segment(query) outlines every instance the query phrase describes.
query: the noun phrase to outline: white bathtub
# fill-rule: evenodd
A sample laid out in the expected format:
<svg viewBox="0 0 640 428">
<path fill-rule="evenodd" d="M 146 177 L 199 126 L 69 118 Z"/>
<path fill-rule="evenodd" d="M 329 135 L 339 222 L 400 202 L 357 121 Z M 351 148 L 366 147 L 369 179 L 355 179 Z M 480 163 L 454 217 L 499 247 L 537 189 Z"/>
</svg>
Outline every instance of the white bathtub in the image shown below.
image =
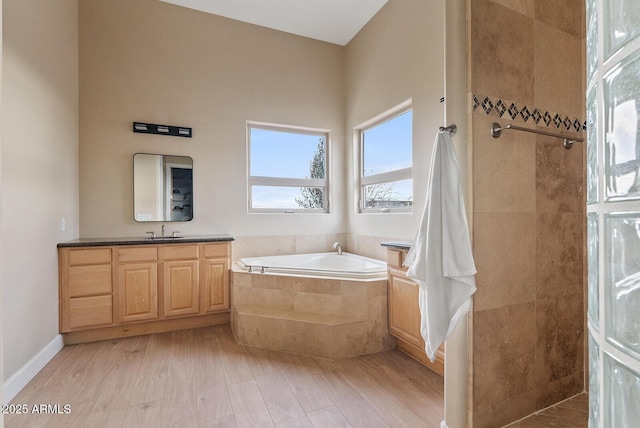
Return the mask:
<svg viewBox="0 0 640 428">
<path fill-rule="evenodd" d="M 324 276 L 342 278 L 367 279 L 386 277 L 387 264 L 382 261 L 344 252 L 340 256 L 336 252 L 320 253 L 242 258 L 238 262 L 238 266 L 245 271 L 264 273 L 274 273 L 292 275 L 315 276 Z"/>
</svg>

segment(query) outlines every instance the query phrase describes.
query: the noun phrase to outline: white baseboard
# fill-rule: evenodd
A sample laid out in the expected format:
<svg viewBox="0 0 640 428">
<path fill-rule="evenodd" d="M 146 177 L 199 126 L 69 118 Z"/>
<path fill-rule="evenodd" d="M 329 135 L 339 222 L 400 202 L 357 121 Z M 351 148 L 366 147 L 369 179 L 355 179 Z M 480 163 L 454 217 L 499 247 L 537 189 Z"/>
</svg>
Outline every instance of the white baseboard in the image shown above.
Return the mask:
<svg viewBox="0 0 640 428">
<path fill-rule="evenodd" d="M 448 428 L 446 424 L 445 420 L 441 421 L 441 423 L 440 428 Z"/>
<path fill-rule="evenodd" d="M 8 404 L 37 374 L 64 346 L 63 336 L 59 334 L 51 341 L 15 373 L 4 382 L 3 391 L 3 404 Z"/>
</svg>

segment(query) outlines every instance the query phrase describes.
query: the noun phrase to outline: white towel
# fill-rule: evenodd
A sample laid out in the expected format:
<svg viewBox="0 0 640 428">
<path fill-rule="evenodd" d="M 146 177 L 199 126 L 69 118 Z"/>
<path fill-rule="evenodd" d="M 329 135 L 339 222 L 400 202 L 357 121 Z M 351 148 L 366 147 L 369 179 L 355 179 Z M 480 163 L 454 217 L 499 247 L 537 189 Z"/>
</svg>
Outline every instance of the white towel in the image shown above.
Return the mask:
<svg viewBox="0 0 640 428">
<path fill-rule="evenodd" d="M 431 361 L 435 361 L 437 349 L 452 332 L 457 322 L 470 308 L 472 294 L 476 291 L 475 278 L 476 269 L 473 258 L 459 171 L 458 159 L 449 133 L 445 131 L 437 134 L 432 156 L 426 205 L 414 244 L 409 251 L 404 265 L 408 267 L 407 276 L 413 279 L 419 286 L 419 303 L 421 315 L 421 334 L 424 339 L 426 353 Z"/>
</svg>

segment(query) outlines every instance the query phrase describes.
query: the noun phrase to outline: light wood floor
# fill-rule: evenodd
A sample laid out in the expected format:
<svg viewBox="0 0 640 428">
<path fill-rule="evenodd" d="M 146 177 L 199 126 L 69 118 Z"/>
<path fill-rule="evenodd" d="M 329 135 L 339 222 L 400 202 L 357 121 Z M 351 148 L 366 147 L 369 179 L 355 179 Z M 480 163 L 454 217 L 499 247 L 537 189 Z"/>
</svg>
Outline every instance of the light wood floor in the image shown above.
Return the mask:
<svg viewBox="0 0 640 428">
<path fill-rule="evenodd" d="M 60 405 L 60 412 L 64 412 L 64 405 L 70 405 L 70 414 L 47 414 L 5 415 L 5 427 L 14 427 L 245 427 L 405 427 L 438 428 L 443 418 L 443 378 L 396 350 L 339 361 L 330 361 L 236 345 L 230 327 L 226 325 L 65 347 L 11 403 L 27 405 L 30 412 L 35 404 Z"/>
</svg>

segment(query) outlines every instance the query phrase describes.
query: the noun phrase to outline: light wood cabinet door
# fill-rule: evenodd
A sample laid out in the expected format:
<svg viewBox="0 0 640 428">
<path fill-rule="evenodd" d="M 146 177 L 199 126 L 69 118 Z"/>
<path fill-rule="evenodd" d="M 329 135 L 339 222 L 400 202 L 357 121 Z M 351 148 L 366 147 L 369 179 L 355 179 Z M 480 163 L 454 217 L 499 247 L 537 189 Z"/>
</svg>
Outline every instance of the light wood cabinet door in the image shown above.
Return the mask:
<svg viewBox="0 0 640 428">
<path fill-rule="evenodd" d="M 163 274 L 164 278 L 163 288 L 164 292 L 164 316 L 173 316 L 195 314 L 199 313 L 200 290 L 199 285 L 198 264 L 198 260 L 183 260 L 179 261 L 168 261 L 164 263 L 164 270 Z"/>
<path fill-rule="evenodd" d="M 389 284 L 389 329 L 391 334 L 419 348 L 424 349 L 424 341 L 420 333 L 421 316 L 419 309 L 419 288 L 416 283 L 405 277 L 403 272 L 390 269 Z"/>
<path fill-rule="evenodd" d="M 204 295 L 203 304 L 203 312 L 212 312 L 229 310 L 230 306 L 229 301 L 229 258 L 213 258 L 211 259 L 204 259 L 203 274 L 203 291 Z"/>
<path fill-rule="evenodd" d="M 157 272 L 157 263 L 153 262 L 142 263 L 120 264 L 118 268 L 119 317 L 119 322 L 125 322 L 158 319 Z"/>
</svg>

